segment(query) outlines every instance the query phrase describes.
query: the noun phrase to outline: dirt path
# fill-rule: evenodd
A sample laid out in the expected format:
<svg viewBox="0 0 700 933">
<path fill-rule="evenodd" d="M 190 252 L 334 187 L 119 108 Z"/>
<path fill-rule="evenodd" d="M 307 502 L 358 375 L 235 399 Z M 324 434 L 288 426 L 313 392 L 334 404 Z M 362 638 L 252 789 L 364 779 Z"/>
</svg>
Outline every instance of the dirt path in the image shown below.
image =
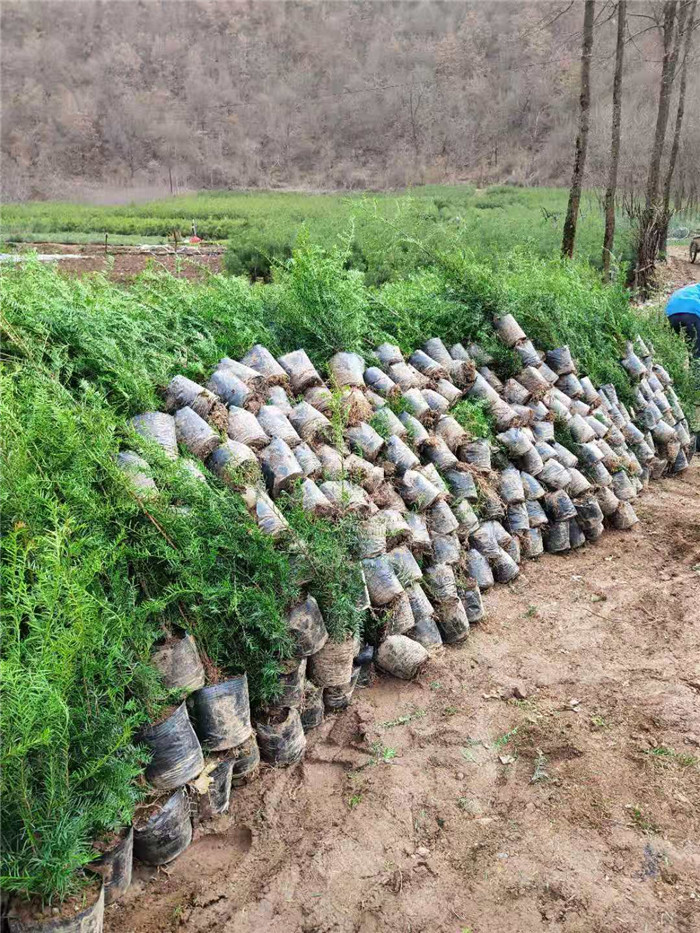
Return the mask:
<svg viewBox="0 0 700 933">
<path fill-rule="evenodd" d="M 598 543 L 571 554 L 526 563 L 516 583 L 487 593 L 488 619 L 474 629 L 465 648 L 442 650 L 415 684 L 404 684 L 382 676 L 372 688 L 358 692 L 352 709 L 329 719 L 311 739 L 305 762 L 285 772 L 265 768 L 257 781 L 233 794 L 232 813 L 196 842 L 166 873 L 139 867 L 127 901 L 107 910 L 107 933 L 166 931 L 245 933 L 440 933 L 539 933 L 622 933 L 700 929 L 700 469 L 696 463 L 684 476 L 659 482 L 639 501 L 640 524 L 630 533 L 607 532 Z"/>
<path fill-rule="evenodd" d="M 700 258 L 694 263 L 690 263 L 688 248 L 685 244 L 684 246 L 669 246 L 668 251 L 668 258 L 666 266 L 659 266 L 663 291 L 669 293 L 685 285 L 700 281 Z"/>
</svg>

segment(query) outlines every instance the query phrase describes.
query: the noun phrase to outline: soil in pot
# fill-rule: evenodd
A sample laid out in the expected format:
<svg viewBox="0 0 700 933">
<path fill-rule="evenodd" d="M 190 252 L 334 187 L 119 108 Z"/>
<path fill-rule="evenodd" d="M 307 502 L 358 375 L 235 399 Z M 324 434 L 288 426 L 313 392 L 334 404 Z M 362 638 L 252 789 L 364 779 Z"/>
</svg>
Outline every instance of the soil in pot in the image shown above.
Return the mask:
<svg viewBox="0 0 700 933">
<path fill-rule="evenodd" d="M 105 901 L 104 887 L 100 879 L 74 897 L 69 898 L 60 905 L 58 915 L 54 915 L 52 907 L 42 907 L 31 901 L 13 900 L 7 917 L 7 923 L 10 933 L 102 933 Z"/>
<path fill-rule="evenodd" d="M 134 816 L 134 856 L 146 864 L 157 866 L 167 864 L 183 852 L 189 845 L 192 839 L 192 828 L 189 799 L 183 787 L 170 796 L 149 806 L 141 816 Z"/>
<path fill-rule="evenodd" d="M 469 588 L 467 587 L 458 587 L 459 595 L 467 615 L 468 620 L 470 624 L 481 621 L 484 618 L 485 612 L 480 591 L 478 587 Z"/>
<path fill-rule="evenodd" d="M 425 616 L 418 620 L 412 629 L 405 633 L 407 637 L 412 639 L 420 644 L 428 650 L 442 646 L 443 643 L 438 626 L 434 618 L 430 616 Z"/>
<path fill-rule="evenodd" d="M 224 682 L 204 687 L 191 695 L 187 701 L 196 731 L 204 747 L 210 751 L 220 751 L 240 746 L 252 733 L 248 691 L 247 676 L 243 674 Z"/>
<path fill-rule="evenodd" d="M 146 746 L 151 754 L 151 759 L 146 769 L 146 779 L 158 790 L 167 790 L 181 787 L 200 773 L 204 764 L 202 750 L 196 734 L 189 719 L 185 702 L 158 722 L 141 730 L 138 740 Z"/>
</svg>

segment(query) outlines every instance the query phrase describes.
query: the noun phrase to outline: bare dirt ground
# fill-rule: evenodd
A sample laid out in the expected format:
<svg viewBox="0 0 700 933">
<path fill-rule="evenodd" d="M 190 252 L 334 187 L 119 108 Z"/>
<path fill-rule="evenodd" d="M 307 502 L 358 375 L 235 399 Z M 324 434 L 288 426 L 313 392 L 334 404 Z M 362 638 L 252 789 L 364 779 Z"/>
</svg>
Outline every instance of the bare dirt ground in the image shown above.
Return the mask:
<svg viewBox="0 0 700 933">
<path fill-rule="evenodd" d="M 694 263 L 690 263 L 688 246 L 669 246 L 668 251 L 668 258 L 666 266 L 660 266 L 660 283 L 664 292 L 670 292 L 685 285 L 700 281 L 700 258 Z"/>
<path fill-rule="evenodd" d="M 532 933 L 641 933 L 700 930 L 700 468 L 696 461 L 684 475 L 657 483 L 637 501 L 641 521 L 630 533 L 608 531 L 599 542 L 573 553 L 526 562 L 517 581 L 487 593 L 488 619 L 474 627 L 464 648 L 440 650 L 416 683 L 407 684 L 381 676 L 372 688 L 356 692 L 354 705 L 310 735 L 305 761 L 287 770 L 263 769 L 258 779 L 233 793 L 231 814 L 198 834 L 193 846 L 164 872 L 137 866 L 134 885 L 124 901 L 106 910 L 107 933 L 171 931 L 241 933 Z"/>
<path fill-rule="evenodd" d="M 201 246 L 197 255 L 186 255 L 170 253 L 151 254 L 136 247 L 121 246 L 105 249 L 103 245 L 91 244 L 80 245 L 70 244 L 40 243 L 40 244 L 22 244 L 22 251 L 34 250 L 43 254 L 53 254 L 66 253 L 72 256 L 80 254 L 81 258 L 58 260 L 57 265 L 62 272 L 72 275 L 80 275 L 92 272 L 106 273 L 111 280 L 128 283 L 145 270 L 148 265 L 165 270 L 179 277 L 191 279 L 205 278 L 209 272 L 218 273 L 222 271 L 225 247 L 219 246 L 213 247 Z"/>
</svg>

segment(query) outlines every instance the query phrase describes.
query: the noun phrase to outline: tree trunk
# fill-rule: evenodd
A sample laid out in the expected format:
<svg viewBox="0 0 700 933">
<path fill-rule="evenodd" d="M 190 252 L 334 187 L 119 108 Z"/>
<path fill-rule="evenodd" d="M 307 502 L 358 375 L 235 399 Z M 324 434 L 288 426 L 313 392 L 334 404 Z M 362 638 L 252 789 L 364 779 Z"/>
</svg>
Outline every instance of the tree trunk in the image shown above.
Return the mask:
<svg viewBox="0 0 700 933">
<path fill-rule="evenodd" d="M 585 5 L 581 62 L 581 81 L 579 126 L 576 140 L 574 164 L 566 218 L 563 232 L 562 255 L 569 258 L 573 257 L 577 223 L 585 165 L 589 130 L 590 102 L 590 68 L 593 40 L 593 27 L 595 7 L 595 0 L 586 0 Z"/>
<path fill-rule="evenodd" d="M 663 199 L 663 214 L 659 238 L 661 255 L 665 258 L 666 254 L 666 243 L 668 235 L 668 227 L 670 219 L 670 198 L 672 181 L 680 145 L 680 140 L 684 116 L 685 102 L 687 83 L 687 66 L 691 51 L 697 0 L 692 0 L 683 27 L 683 35 L 679 34 L 678 41 L 684 40 L 683 56 L 681 68 L 679 94 L 674 134 L 664 186 Z"/>
<path fill-rule="evenodd" d="M 613 89 L 613 100 L 611 150 L 608 183 L 605 196 L 605 228 L 602 259 L 604 280 L 609 281 L 611 257 L 614 243 L 615 223 L 615 202 L 620 150 L 622 95 L 622 80 L 627 7 L 627 0 L 618 0 L 617 40 Z"/>
<path fill-rule="evenodd" d="M 664 5 L 663 36 L 663 54 L 660 87 L 655 134 L 650 158 L 645 199 L 645 207 L 642 215 L 638 237 L 636 278 L 642 296 L 647 297 L 654 278 L 654 268 L 658 250 L 659 220 L 664 206 L 659 194 L 662 156 L 669 115 L 675 66 L 673 57 L 674 47 L 674 39 L 678 6 L 677 0 L 667 0 Z"/>
</svg>

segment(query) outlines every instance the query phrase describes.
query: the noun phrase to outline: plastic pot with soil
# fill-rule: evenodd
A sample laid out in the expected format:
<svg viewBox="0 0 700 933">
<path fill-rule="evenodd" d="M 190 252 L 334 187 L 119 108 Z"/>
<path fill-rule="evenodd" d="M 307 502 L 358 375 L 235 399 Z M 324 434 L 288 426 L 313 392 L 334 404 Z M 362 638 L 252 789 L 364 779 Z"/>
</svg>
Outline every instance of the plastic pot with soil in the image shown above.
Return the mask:
<svg viewBox="0 0 700 933">
<path fill-rule="evenodd" d="M 407 637 L 412 639 L 420 644 L 428 650 L 441 647 L 443 643 L 440 631 L 434 617 L 426 616 L 416 621 L 413 628 L 405 633 Z"/>
<path fill-rule="evenodd" d="M 8 933 L 102 933 L 105 901 L 105 892 L 101 880 L 84 890 L 80 895 L 69 899 L 58 909 L 59 913 L 55 915 L 49 906 L 42 908 L 32 902 L 25 902 L 13 899 L 7 918 Z"/>
<path fill-rule="evenodd" d="M 232 775 L 234 760 L 231 756 L 214 758 L 206 762 L 204 769 L 198 779 L 190 784 L 190 790 L 193 807 L 194 822 L 212 819 L 227 812 L 229 808 L 232 782 Z"/>
<path fill-rule="evenodd" d="M 442 602 L 446 600 L 457 599 L 457 586 L 454 573 L 452 569 L 449 565 L 441 564 L 436 564 L 427 568 L 425 572 L 425 586 L 430 596 L 437 602 Z"/>
<path fill-rule="evenodd" d="M 323 648 L 310 657 L 308 663 L 308 676 L 318 688 L 341 685 L 350 681 L 352 674 L 353 659 L 356 651 L 356 646 L 354 638 L 349 638 L 342 642 L 327 641 Z"/>
<path fill-rule="evenodd" d="M 322 384 L 322 379 L 311 362 L 305 350 L 300 349 L 286 354 L 278 358 L 278 362 L 285 371 L 289 377 L 292 395 L 298 395 L 310 388 Z"/>
<path fill-rule="evenodd" d="M 544 552 L 544 545 L 541 530 L 536 527 L 532 527 L 525 532 L 520 538 L 521 553 L 523 557 L 533 559 L 538 557 Z"/>
<path fill-rule="evenodd" d="M 276 498 L 280 492 L 288 488 L 297 480 L 304 476 L 303 471 L 287 443 L 280 438 L 275 438 L 260 454 L 262 470 L 272 497 Z"/>
<path fill-rule="evenodd" d="M 182 853 L 189 845 L 192 839 L 192 826 L 189 799 L 184 788 L 180 788 L 169 797 L 162 798 L 141 809 L 141 813 L 137 812 L 134 819 L 134 856 L 146 864 L 156 866 L 169 863 Z"/>
<path fill-rule="evenodd" d="M 149 749 L 151 757 L 145 773 L 148 781 L 158 790 L 168 790 L 183 786 L 199 774 L 204 764 L 202 749 L 188 716 L 186 704 L 184 702 L 157 723 L 148 726 L 141 730 L 138 740 Z"/>
<path fill-rule="evenodd" d="M 507 583 L 513 580 L 519 573 L 519 567 L 517 562 L 512 554 L 503 549 L 499 549 L 499 552 L 493 560 L 491 565 L 495 581 L 501 583 Z"/>
<path fill-rule="evenodd" d="M 414 626 L 415 622 L 411 606 L 411 602 L 407 593 L 403 591 L 390 606 L 386 608 L 384 618 L 384 632 L 388 635 L 404 634 Z"/>
<path fill-rule="evenodd" d="M 201 688 L 205 682 L 205 672 L 194 639 L 190 634 L 180 630 L 174 633 L 157 645 L 152 654 L 151 661 L 160 672 L 164 685 L 169 689 L 182 690 L 188 692 Z"/>
<path fill-rule="evenodd" d="M 300 715 L 302 727 L 305 733 L 320 726 L 324 719 L 325 711 L 323 697 L 323 691 L 308 681 L 305 686 L 304 697 Z"/>
<path fill-rule="evenodd" d="M 187 700 L 196 731 L 204 747 L 209 751 L 220 751 L 238 747 L 252 735 L 247 678 L 245 673 L 224 682 L 204 687 L 192 694 Z"/>
<path fill-rule="evenodd" d="M 379 646 L 377 653 L 377 666 L 388 673 L 401 679 L 410 680 L 414 678 L 429 659 L 428 651 L 418 642 L 403 635 L 390 635 Z"/>
<path fill-rule="evenodd" d="M 265 761 L 275 766 L 287 766 L 295 763 L 300 760 L 304 753 L 306 746 L 306 740 L 301 721 L 300 712 L 296 709 L 287 709 L 270 714 L 265 721 L 257 723 L 256 728 L 261 758 Z"/>
<path fill-rule="evenodd" d="M 178 441 L 184 445 L 194 456 L 201 460 L 206 460 L 220 444 L 220 437 L 194 410 L 188 407 L 182 407 L 175 415 L 175 422 Z"/>
<path fill-rule="evenodd" d="M 354 664 L 350 681 L 344 684 L 327 687 L 323 689 L 323 696 L 325 711 L 333 713 L 340 712 L 349 706 L 362 669 L 360 665 Z"/>
<path fill-rule="evenodd" d="M 260 761 L 260 753 L 255 734 L 253 734 L 246 741 L 236 748 L 229 754 L 232 762 L 232 772 L 231 777 L 232 783 L 232 787 L 237 787 L 246 783 L 254 776 L 258 769 Z"/>
<path fill-rule="evenodd" d="M 307 663 L 307 658 L 286 661 L 281 664 L 282 670 L 279 679 L 280 692 L 275 700 L 275 706 L 282 708 L 301 707 L 304 695 L 305 678 Z"/>
<path fill-rule="evenodd" d="M 121 898 L 131 885 L 133 860 L 133 828 L 129 827 L 105 840 L 98 840 L 93 847 L 102 854 L 98 859 L 90 864 L 90 870 L 100 874 L 104 887 L 104 901 L 106 906 Z"/>
<path fill-rule="evenodd" d="M 458 592 L 468 618 L 470 624 L 481 621 L 484 618 L 485 612 L 481 595 L 478 586 L 466 587 L 468 586 L 459 586 Z"/>
<path fill-rule="evenodd" d="M 469 632 L 469 621 L 462 601 L 457 597 L 441 602 L 437 605 L 438 624 L 443 641 L 447 644 L 457 643 L 465 639 Z"/>
<path fill-rule="evenodd" d="M 166 389 L 165 406 L 167 412 L 175 412 L 184 407 L 189 407 L 203 419 L 208 418 L 214 408 L 221 404 L 214 393 L 197 383 L 181 375 L 177 375 L 171 381 Z"/>
<path fill-rule="evenodd" d="M 178 455 L 177 438 L 174 418 L 168 413 L 150 411 L 135 416 L 131 419 L 131 423 L 135 430 L 145 439 L 155 441 L 165 452 L 170 459 L 176 459 Z"/>
<path fill-rule="evenodd" d="M 376 607 L 383 607 L 392 602 L 403 593 L 403 587 L 388 556 L 380 555 L 379 557 L 362 560 L 362 565 L 372 605 Z"/>
<path fill-rule="evenodd" d="M 518 343 L 527 339 L 527 336 L 513 316 L 509 314 L 503 316 L 494 320 L 494 327 L 499 336 L 508 347 L 513 347 Z"/>
<path fill-rule="evenodd" d="M 263 376 L 268 385 L 283 385 L 289 380 L 286 372 L 275 359 L 268 349 L 259 344 L 255 344 L 241 360 L 242 364 L 255 370 Z"/>
<path fill-rule="evenodd" d="M 308 596 L 305 601 L 291 610 L 287 619 L 287 626 L 295 645 L 295 657 L 307 657 L 321 651 L 328 639 L 328 634 L 317 602 L 313 596 Z"/>
<path fill-rule="evenodd" d="M 471 548 L 466 552 L 465 559 L 467 570 L 469 574 L 475 581 L 481 590 L 488 589 L 494 585 L 494 577 L 489 562 L 481 552 L 475 548 Z"/>
</svg>

